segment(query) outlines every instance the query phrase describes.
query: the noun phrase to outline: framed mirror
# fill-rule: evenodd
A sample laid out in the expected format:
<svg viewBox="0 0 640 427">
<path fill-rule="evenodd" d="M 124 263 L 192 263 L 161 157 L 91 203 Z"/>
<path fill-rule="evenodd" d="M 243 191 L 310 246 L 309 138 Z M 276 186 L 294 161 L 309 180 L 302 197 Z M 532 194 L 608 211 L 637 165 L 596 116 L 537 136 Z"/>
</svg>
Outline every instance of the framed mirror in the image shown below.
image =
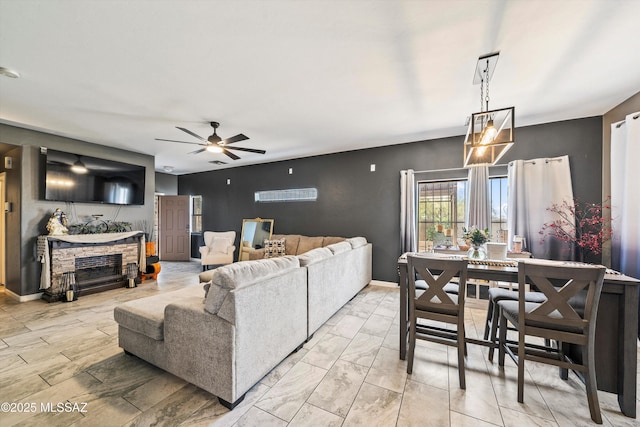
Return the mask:
<svg viewBox="0 0 640 427">
<path fill-rule="evenodd" d="M 267 219 L 255 218 L 253 219 L 243 219 L 242 232 L 241 231 L 240 245 L 239 260 L 241 261 L 249 259 L 249 254 L 251 250 L 263 248 L 265 240 L 271 239 L 274 220 L 272 219 Z"/>
</svg>

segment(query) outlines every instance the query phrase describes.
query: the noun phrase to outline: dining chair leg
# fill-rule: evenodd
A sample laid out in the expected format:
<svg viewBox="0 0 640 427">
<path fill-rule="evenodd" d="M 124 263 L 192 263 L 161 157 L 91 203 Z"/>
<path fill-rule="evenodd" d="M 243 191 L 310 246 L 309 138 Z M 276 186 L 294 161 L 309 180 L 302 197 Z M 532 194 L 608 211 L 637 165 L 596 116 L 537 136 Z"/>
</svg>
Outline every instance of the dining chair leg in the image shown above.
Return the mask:
<svg viewBox="0 0 640 427">
<path fill-rule="evenodd" d="M 464 317 L 460 316 L 458 320 L 458 335 L 457 339 L 458 355 L 458 361 L 459 381 L 461 390 L 466 388 L 465 375 L 465 357 L 467 353 L 466 346 L 465 334 L 464 321 Z"/>
<path fill-rule="evenodd" d="M 499 338 L 498 351 L 499 361 L 498 359 L 499 366 L 504 366 L 505 354 L 506 337 L 507 331 L 507 319 L 503 316 L 501 312 L 499 312 L 499 320 L 500 324 L 499 329 Z"/>
<path fill-rule="evenodd" d="M 519 329 L 518 346 L 518 402 L 523 403 L 524 399 L 524 372 L 525 350 L 525 335 L 522 327 Z"/>
<path fill-rule="evenodd" d="M 556 343 L 559 354 L 559 359 L 561 360 L 565 360 L 565 356 L 566 352 L 569 350 L 569 346 L 567 343 L 559 342 L 560 341 L 556 342 Z M 565 368 L 559 367 L 559 375 L 562 380 L 568 380 L 569 378 L 569 372 L 568 368 Z"/>
<path fill-rule="evenodd" d="M 583 346 L 582 356 L 583 354 L 583 364 L 585 367 L 585 383 L 588 402 L 591 418 L 596 424 L 602 424 L 602 420 L 597 392 L 597 385 L 594 360 L 595 360 L 595 354 L 593 345 L 589 346 Z"/>
<path fill-rule="evenodd" d="M 487 314 L 491 314 L 492 318 L 491 322 L 490 335 L 490 343 L 496 343 L 497 339 L 497 334 L 499 318 L 499 307 L 497 304 L 493 304 L 492 312 Z M 489 361 L 493 363 L 494 352 L 495 348 L 490 346 L 489 351 Z"/>
<path fill-rule="evenodd" d="M 494 304 L 491 298 L 488 301 L 487 315 L 486 316 L 484 333 L 483 337 L 485 341 L 486 340 L 488 339 L 490 335 L 490 331 L 492 325 L 496 318 L 492 316 L 494 309 Z"/>
<path fill-rule="evenodd" d="M 412 313 L 410 313 L 410 322 L 409 341 L 409 345 L 407 355 L 407 374 L 411 374 L 413 365 L 415 347 L 416 343 L 416 316 Z"/>
</svg>

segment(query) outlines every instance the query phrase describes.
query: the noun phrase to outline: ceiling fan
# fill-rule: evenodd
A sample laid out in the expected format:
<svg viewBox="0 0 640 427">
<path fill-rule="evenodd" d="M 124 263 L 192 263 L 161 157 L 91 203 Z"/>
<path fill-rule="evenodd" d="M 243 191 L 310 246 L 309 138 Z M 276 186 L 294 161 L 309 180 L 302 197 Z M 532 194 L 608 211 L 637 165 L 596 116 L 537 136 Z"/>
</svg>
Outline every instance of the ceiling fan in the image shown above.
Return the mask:
<svg viewBox="0 0 640 427">
<path fill-rule="evenodd" d="M 190 154 L 197 154 L 206 151 L 217 153 L 223 153 L 235 161 L 241 158 L 229 150 L 235 150 L 261 154 L 265 154 L 267 151 L 258 149 L 239 147 L 233 147 L 228 144 L 250 139 L 242 133 L 229 138 L 223 139 L 218 136 L 216 130 L 221 125 L 217 122 L 209 122 L 215 132 L 206 139 L 185 128 L 176 126 L 176 128 L 204 142 L 205 143 L 190 142 L 155 138 L 159 141 L 175 142 L 187 144 L 199 145 L 205 147 L 189 153 Z M 210 163 L 225 164 L 224 162 L 213 161 Z"/>
</svg>

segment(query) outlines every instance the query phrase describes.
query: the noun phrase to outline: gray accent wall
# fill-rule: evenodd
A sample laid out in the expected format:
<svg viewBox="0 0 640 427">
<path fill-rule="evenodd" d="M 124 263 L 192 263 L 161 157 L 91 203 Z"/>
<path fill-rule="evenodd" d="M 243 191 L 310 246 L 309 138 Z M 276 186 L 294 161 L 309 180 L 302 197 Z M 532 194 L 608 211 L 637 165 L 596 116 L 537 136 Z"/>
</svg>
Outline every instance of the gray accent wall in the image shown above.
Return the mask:
<svg viewBox="0 0 640 427">
<path fill-rule="evenodd" d="M 311 157 L 292 160 L 178 176 L 178 193 L 182 195 L 203 195 L 203 230 L 219 231 L 236 230 L 238 246 L 243 218 L 274 218 L 274 233 L 287 234 L 346 236 L 365 236 L 373 245 L 373 279 L 397 282 L 396 262 L 400 252 L 399 222 L 400 210 L 400 171 L 404 169 L 427 171 L 462 167 L 462 134 L 460 136 Z M 512 160 L 569 155 L 571 165 L 574 194 L 582 200 L 594 202 L 600 201 L 602 182 L 602 116 L 517 128 L 516 143 L 500 162 L 505 163 Z M 313 202 L 254 203 L 254 191 L 296 188 L 313 187 L 318 188 L 318 200 Z M 370 164 L 376 164 L 376 172 L 370 172 Z"/>
<path fill-rule="evenodd" d="M 14 166 L 11 177 L 7 176 L 7 200 L 13 202 L 13 212 L 7 215 L 7 229 L 12 231 L 7 233 L 7 279 L 6 288 L 17 295 L 24 296 L 39 293 L 40 265 L 35 256 L 36 236 L 47 233 L 46 224 L 49 217 L 56 208 L 63 209 L 71 222 L 76 219 L 81 222 L 95 214 L 102 214 L 105 220 L 127 221 L 133 224 L 140 221 L 153 222 L 155 177 L 153 156 L 118 149 L 2 124 L 0 124 L 0 142 L 20 146 L 9 153 L 14 155 Z M 42 146 L 53 149 L 145 166 L 146 170 L 145 183 L 145 204 L 141 206 L 124 206 L 88 203 L 76 203 L 54 202 L 41 200 L 39 184 L 40 180 L 40 150 Z"/>
</svg>

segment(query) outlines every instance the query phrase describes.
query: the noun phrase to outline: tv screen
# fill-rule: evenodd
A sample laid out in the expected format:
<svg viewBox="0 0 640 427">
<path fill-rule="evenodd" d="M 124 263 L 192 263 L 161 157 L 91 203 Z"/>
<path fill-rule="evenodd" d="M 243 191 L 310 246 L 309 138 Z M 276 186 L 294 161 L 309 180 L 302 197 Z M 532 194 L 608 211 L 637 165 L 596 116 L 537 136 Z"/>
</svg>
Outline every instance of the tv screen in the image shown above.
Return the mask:
<svg viewBox="0 0 640 427">
<path fill-rule="evenodd" d="M 123 205 L 143 205 L 145 188 L 145 167 L 76 154 L 47 149 L 45 154 L 46 158 L 44 190 L 44 200 L 87 203 L 99 203 Z"/>
</svg>

